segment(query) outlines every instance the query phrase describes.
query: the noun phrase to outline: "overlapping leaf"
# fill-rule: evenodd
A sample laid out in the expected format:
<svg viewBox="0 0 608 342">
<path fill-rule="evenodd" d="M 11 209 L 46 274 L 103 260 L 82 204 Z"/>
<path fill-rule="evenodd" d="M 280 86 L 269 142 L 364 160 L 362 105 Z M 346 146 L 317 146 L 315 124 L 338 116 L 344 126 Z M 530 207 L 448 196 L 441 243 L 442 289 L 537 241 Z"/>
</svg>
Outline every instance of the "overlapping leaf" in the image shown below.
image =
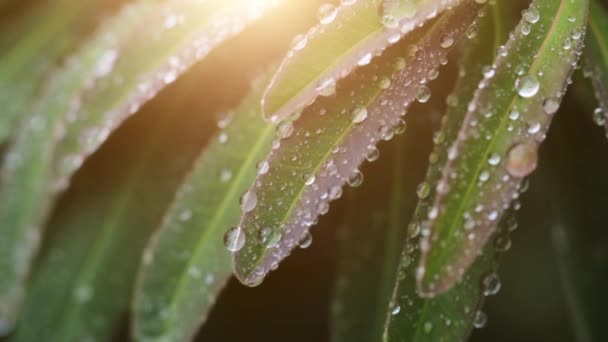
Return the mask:
<svg viewBox="0 0 608 342">
<path fill-rule="evenodd" d="M 365 182 L 360 190 L 347 194 L 346 203 L 346 216 L 340 234 L 337 275 L 332 314 L 332 341 L 378 341 L 382 339 L 387 309 L 390 303 L 397 275 L 396 271 L 400 258 L 400 253 L 405 235 L 404 225 L 408 212 L 412 212 L 414 201 L 407 193 L 406 179 L 409 174 L 406 164 L 405 139 L 399 135 L 392 144 L 392 151 L 385 155 L 379 163 L 372 165 L 368 170 L 375 175 Z M 411 191 L 413 184 L 408 184 Z"/>
<path fill-rule="evenodd" d="M 337 8 L 325 5 L 321 10 L 320 24 L 303 35 L 296 37 L 293 47 L 274 76 L 263 98 L 263 109 L 265 117 L 274 121 L 282 119 L 305 106 L 321 94 L 332 93 L 338 80 L 344 77 L 357 67 L 369 63 L 372 57 L 379 54 L 402 36 L 443 11 L 461 2 L 461 0 L 418 0 L 406 1 L 373 0 L 369 1 L 345 1 Z"/>
<path fill-rule="evenodd" d="M 18 19 L 3 27 L 3 35 L 0 39 L 3 50 L 0 55 L 0 101 L 3 105 L 3 113 L 0 117 L 0 143 L 6 142 L 19 117 L 23 117 L 28 111 L 31 100 L 58 60 L 74 49 L 86 32 L 90 31 L 99 20 L 100 14 L 120 1 L 89 1 L 53 0 L 44 2 L 32 9 L 23 17 Z M 11 1 L 0 2 L 0 7 L 4 5 L 8 6 Z"/>
<path fill-rule="evenodd" d="M 596 122 L 604 122 L 604 125 L 608 125 L 608 32 L 608 18 L 607 13 L 600 3 L 595 0 L 591 0 L 588 23 L 588 31 L 585 50 L 585 54 L 588 70 L 585 71 L 590 75 L 595 90 L 595 94 L 600 106 L 600 112 L 595 113 L 596 117 Z"/>
<path fill-rule="evenodd" d="M 422 227 L 424 238 L 421 243 L 422 257 L 417 274 L 419 291 L 425 296 L 433 296 L 445 291 L 461 278 L 480 252 L 512 200 L 518 196 L 521 180 L 535 169 L 539 145 L 544 139 L 553 114 L 557 111 L 571 73 L 577 62 L 584 37 L 588 0 L 558 1 L 539 0 L 532 3 L 506 45 L 500 48 L 496 63 L 487 72 L 467 110 L 466 117 L 455 141 L 451 142 L 447 153 L 448 161 L 439 182 L 431 186 L 437 186 L 437 196 Z"/>
<path fill-rule="evenodd" d="M 96 161 L 81 174 L 74 190 L 68 193 L 66 205 L 61 206 L 50 225 L 54 232 L 42 255 L 41 262 L 34 275 L 17 329 L 10 341 L 33 341 L 44 335 L 44 341 L 80 341 L 89 339 L 110 340 L 128 308 L 136 273 L 139 266 L 143 249 L 153 229 L 157 227 L 164 211 L 170 202 L 176 188 L 198 152 L 197 144 L 175 142 L 175 137 L 184 134 L 179 118 L 189 111 L 184 104 L 189 94 L 193 94 L 195 83 L 191 81 L 186 91 L 183 87 L 173 88 L 171 94 L 165 94 L 172 100 L 158 107 L 152 115 L 150 129 L 137 135 L 141 138 L 127 147 L 119 147 L 115 141 L 112 147 L 102 152 L 102 157 L 112 152 L 113 161 L 112 170 L 103 172 L 104 179 L 100 180 Z M 175 154 L 174 148 L 179 148 L 180 154 Z"/>
<path fill-rule="evenodd" d="M 162 88 L 176 79 L 178 75 L 224 40 L 239 32 L 248 24 L 276 4 L 277 0 L 246 2 L 235 0 L 216 2 L 203 2 L 195 0 L 183 0 L 157 3 L 142 0 L 124 9 L 96 33 L 91 40 L 56 73 L 34 105 L 33 115 L 22 126 L 13 145 L 8 152 L 1 176 L 0 209 L 0 236 L 0 273 L 4 274 L 0 281 L 0 317 L 12 317 L 21 299 L 23 282 L 28 272 L 30 261 L 37 248 L 42 224 L 55 195 L 66 187 L 73 172 L 79 168 L 85 158 L 99 147 L 113 129 Z"/>
<path fill-rule="evenodd" d="M 391 49 L 369 66 L 352 75 L 343 85 L 338 85 L 336 98 L 321 99 L 304 111 L 293 125 L 287 120 L 278 126 L 279 136 L 284 139 L 277 141 L 274 150 L 266 161 L 269 166 L 267 173 L 259 176 L 254 185 L 242 198 L 242 208 L 245 212 L 239 224 L 245 235 L 244 247 L 235 254 L 235 273 L 242 282 L 251 285 L 258 284 L 270 270 L 276 268 L 305 235 L 318 216 L 327 212 L 330 201 L 339 197 L 346 182 L 356 187 L 362 180 L 362 175 L 357 168 L 380 139 L 389 139 L 405 124 L 401 118 L 407 107 L 416 97 L 421 101 L 427 101 L 429 96 L 428 89 L 423 83 L 437 76 L 437 69 L 454 43 L 466 30 L 477 14 L 480 5 L 473 1 L 467 1 L 436 21 L 427 29 L 419 30 Z M 259 237 L 261 231 L 271 231 L 278 243 L 261 243 Z"/>
<path fill-rule="evenodd" d="M 424 341 L 428 340 L 439 341 L 464 340 L 468 335 L 478 314 L 477 310 L 481 305 L 484 289 L 480 286 L 485 276 L 489 280 L 496 279 L 494 262 L 497 257 L 496 250 L 503 251 L 508 247 L 509 239 L 506 231 L 496 237 L 496 247 L 490 243 L 480 258 L 467 274 L 464 280 L 447 293 L 431 299 L 421 298 L 416 291 L 415 271 L 420 257 L 419 245 L 422 221 L 426 218 L 436 194 L 435 189 L 429 184 L 436 184 L 442 174 L 442 168 L 447 160 L 447 144 L 455 139 L 465 117 L 468 101 L 473 95 L 486 67 L 492 64 L 498 45 L 507 39 L 507 31 L 510 27 L 509 3 L 489 4 L 484 10 L 488 13 L 477 21 L 476 25 L 471 27 L 468 35 L 471 39 L 464 41 L 465 45 L 461 60 L 459 77 L 454 90 L 448 101 L 449 109 L 444 118 L 441 130 L 435 134 L 434 139 L 437 145 L 431 155 L 429 168 L 425 181 L 416 189 L 420 200 L 412 221 L 408 227 L 407 241 L 402 252 L 402 260 L 398 268 L 399 276 L 393 291 L 391 305 L 387 312 L 384 336 L 386 341 Z"/>
<path fill-rule="evenodd" d="M 197 161 L 191 174 L 183 184 L 175 201 L 168 212 L 159 231 L 148 248 L 139 280 L 134 305 L 134 333 L 136 340 L 165 341 L 183 341 L 193 336 L 199 326 L 205 319 L 220 291 L 232 273 L 230 254 L 222 242 L 226 229 L 238 223 L 240 216 L 238 201 L 240 194 L 247 189 L 257 174 L 256 165 L 268 152 L 275 133 L 274 126 L 263 121 L 259 108 L 259 103 L 265 82 L 259 82 L 240 107 L 221 120 L 220 125 L 223 129 Z"/>
</svg>

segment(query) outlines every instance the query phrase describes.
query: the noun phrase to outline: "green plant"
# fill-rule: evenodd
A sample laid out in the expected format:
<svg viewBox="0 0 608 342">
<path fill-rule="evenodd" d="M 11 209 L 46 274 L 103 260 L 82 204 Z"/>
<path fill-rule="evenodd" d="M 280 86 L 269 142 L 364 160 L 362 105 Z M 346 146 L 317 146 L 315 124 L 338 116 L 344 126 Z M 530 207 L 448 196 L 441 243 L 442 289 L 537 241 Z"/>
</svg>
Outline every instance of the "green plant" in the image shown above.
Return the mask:
<svg viewBox="0 0 608 342">
<path fill-rule="evenodd" d="M 539 166 L 539 149 L 570 85 L 574 73 L 576 102 L 594 106 L 590 82 L 600 105 L 593 120 L 604 126 L 608 109 L 608 18 L 598 0 L 352 0 L 312 5 L 307 1 L 255 0 L 92 1 L 49 0 L 26 3 L 0 0 L 0 104 L 0 143 L 3 160 L 0 175 L 0 331 L 11 341 L 72 341 L 113 339 L 120 324 L 128 323 L 133 341 L 185 341 L 193 338 L 233 273 L 245 285 L 256 286 L 297 247 L 307 248 L 311 242 L 310 228 L 329 211 L 331 202 L 344 196 L 339 251 L 331 336 L 334 341 L 454 341 L 467 339 L 473 327 L 484 326 L 483 299 L 501 289 L 497 266 L 508 249 L 528 177 Z M 419 112 L 445 112 L 439 125 L 426 117 L 422 121 L 436 130 L 425 178 L 409 170 L 426 168 L 427 161 L 413 158 L 412 145 L 430 143 L 406 128 L 405 114 L 412 105 Z M 573 268 L 567 227 L 577 225 L 573 208 L 554 199 L 555 243 L 565 269 Z M 287 53 L 281 43 L 311 22 L 293 23 L 284 33 L 273 30 L 276 20 L 291 21 L 303 7 L 320 6 L 318 20 L 307 33 L 295 36 Z M 343 194 L 345 184 L 358 188 L 363 182 L 362 163 L 377 161 L 380 141 L 390 141 L 385 158 L 366 173 L 366 187 Z M 603 333 L 578 326 L 578 339 L 600 339 Z M 546 183 L 558 178 L 544 170 L 538 180 L 539 187 L 557 191 Z M 229 107 L 216 119 L 207 112 Z M 550 164 L 567 158 L 559 155 L 547 158 Z M 565 280 L 580 278 L 564 270 Z M 584 315 L 572 308 L 576 323 Z M 243 85 L 245 79 L 252 79 L 249 91 Z M 587 66 L 579 75 L 580 60 Z M 246 73 L 257 68 L 255 78 Z"/>
</svg>

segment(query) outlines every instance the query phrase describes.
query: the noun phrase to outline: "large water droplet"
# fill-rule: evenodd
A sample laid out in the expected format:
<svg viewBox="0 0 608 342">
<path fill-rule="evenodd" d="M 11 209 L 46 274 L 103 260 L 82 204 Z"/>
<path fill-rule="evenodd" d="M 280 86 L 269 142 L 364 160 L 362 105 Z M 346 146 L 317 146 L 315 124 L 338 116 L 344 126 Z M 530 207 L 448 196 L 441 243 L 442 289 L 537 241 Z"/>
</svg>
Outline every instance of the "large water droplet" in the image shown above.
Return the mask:
<svg viewBox="0 0 608 342">
<path fill-rule="evenodd" d="M 245 243 L 245 236 L 244 232 L 241 228 L 237 226 L 230 229 L 225 233 L 224 238 L 224 244 L 227 250 L 231 252 L 236 252 L 242 249 Z"/>
<path fill-rule="evenodd" d="M 535 96 L 540 88 L 540 83 L 538 77 L 533 75 L 525 75 L 517 78 L 515 85 L 518 93 L 521 97 L 528 98 Z"/>
<path fill-rule="evenodd" d="M 508 152 L 506 168 L 509 174 L 515 177 L 522 178 L 533 172 L 537 168 L 538 152 L 538 147 L 536 143 L 532 142 L 527 142 L 513 145 Z"/>
</svg>

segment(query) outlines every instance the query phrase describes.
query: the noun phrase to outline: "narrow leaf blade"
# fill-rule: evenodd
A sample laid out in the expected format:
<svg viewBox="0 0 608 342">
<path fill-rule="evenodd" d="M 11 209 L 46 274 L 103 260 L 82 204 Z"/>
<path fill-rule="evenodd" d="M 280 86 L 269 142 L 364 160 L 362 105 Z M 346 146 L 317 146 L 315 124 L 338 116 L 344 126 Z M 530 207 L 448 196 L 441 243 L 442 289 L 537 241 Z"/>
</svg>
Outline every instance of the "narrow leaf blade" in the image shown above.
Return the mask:
<svg viewBox="0 0 608 342">
<path fill-rule="evenodd" d="M 403 248 L 401 262 L 398 268 L 398 280 L 395 284 L 391 303 L 387 311 L 384 335 L 386 341 L 424 341 L 429 340 L 446 341 L 466 339 L 472 327 L 483 297 L 481 285 L 484 277 L 495 274 L 498 251 L 504 251 L 510 243 L 507 228 L 495 238 L 496 244 L 488 244 L 482 255 L 460 283 L 451 290 L 435 298 L 421 298 L 417 292 L 415 274 L 420 255 L 419 246 L 423 227 L 422 223 L 426 218 L 436 196 L 435 184 L 440 180 L 447 157 L 448 144 L 456 138 L 460 127 L 465 118 L 467 102 L 474 94 L 486 68 L 493 62 L 495 53 L 510 29 L 509 17 L 511 4 L 501 2 L 497 4 L 489 4 L 483 9 L 488 14 L 478 19 L 470 34 L 460 58 L 460 74 L 453 91 L 448 100 L 448 108 L 440 131 L 435 134 L 436 145 L 431 155 L 431 162 L 424 182 L 418 186 L 417 193 L 420 199 L 413 218 L 408 227 L 407 241 Z"/>
<path fill-rule="evenodd" d="M 136 340 L 155 341 L 183 341 L 192 337 L 207 316 L 219 293 L 232 273 L 230 253 L 222 243 L 227 228 L 238 224 L 240 216 L 238 197 L 256 177 L 256 163 L 268 153 L 274 133 L 274 126 L 263 121 L 259 108 L 259 103 L 265 82 L 258 81 L 251 93 L 237 109 L 229 115 L 230 125 L 218 134 L 197 161 L 192 172 L 182 185 L 177 197 L 166 215 L 161 227 L 148 247 L 139 279 L 134 304 L 134 336 Z"/>
<path fill-rule="evenodd" d="M 133 132 L 129 129 L 105 149 L 80 174 L 73 190 L 68 192 L 50 225 L 53 232 L 45 247 L 40 264 L 35 270 L 16 332 L 12 336 L 11 341 L 33 341 L 44 335 L 44 341 L 80 341 L 90 339 L 111 340 L 129 306 L 133 285 L 144 247 L 153 230 L 158 226 L 175 190 L 198 152 L 198 145 L 184 138 L 177 142 L 175 138 L 199 132 L 184 130 L 183 118 L 190 110 L 183 104 L 189 97 L 181 86 L 167 96 L 172 100 L 153 109 L 145 126 L 135 125 L 135 129 L 144 127 L 149 129 L 138 133 L 139 140 L 127 146 L 121 146 Z M 101 180 L 96 170 L 100 160 L 107 160 L 110 155 L 113 171 L 105 171 Z M 179 148 L 179 155 L 175 154 L 173 148 Z"/>
<path fill-rule="evenodd" d="M 278 126 L 279 136 L 285 138 L 277 142 L 276 147 L 268 158 L 269 171 L 259 177 L 243 199 L 244 214 L 239 225 L 245 235 L 245 246 L 234 254 L 234 272 L 244 284 L 257 285 L 270 270 L 276 268 L 305 235 L 320 214 L 327 212 L 331 200 L 339 197 L 343 185 L 348 182 L 352 185 L 360 184 L 362 176 L 357 169 L 370 149 L 381 139 L 390 139 L 404 122 L 401 118 L 409 104 L 418 96 L 424 95 L 423 100 L 428 100 L 427 88 L 420 85 L 445 57 L 450 48 L 441 47 L 439 43 L 442 36 L 448 33 L 456 40 L 461 36 L 475 17 L 478 4 L 473 1 L 467 1 L 440 18 L 427 29 L 415 32 L 405 41 L 386 51 L 380 59 L 347 80 L 343 89 L 339 86 L 336 98 L 317 102 L 302 113 L 301 118 L 292 125 L 287 121 Z M 270 246 L 259 243 L 257 237 L 261 229 L 271 229 L 274 235 L 280 236 L 279 244 Z M 422 61 L 416 58 L 417 52 L 426 54 L 429 58 Z M 409 46 L 408 60 L 402 57 L 404 48 Z"/>
<path fill-rule="evenodd" d="M 466 116 L 457 138 L 448 149 L 448 161 L 438 184 L 438 194 L 424 224 L 431 232 L 421 241 L 422 257 L 417 275 L 419 292 L 427 296 L 434 296 L 449 289 L 461 278 L 480 252 L 494 230 L 504 211 L 518 194 L 522 179 L 534 170 L 537 162 L 538 146 L 544 139 L 552 117 L 559 105 L 571 73 L 577 62 L 584 35 L 588 1 L 584 0 L 545 1 L 540 0 L 532 3 L 505 47 L 501 49 L 489 77 L 483 80 L 467 110 Z"/>
<path fill-rule="evenodd" d="M 7 36 L 0 38 L 4 50 L 0 56 L 0 103 L 4 104 L 3 113 L 0 117 L 0 143 L 6 142 L 9 138 L 19 119 L 24 117 L 28 110 L 31 100 L 39 89 L 38 85 L 42 83 L 60 59 L 75 49 L 81 39 L 94 28 L 99 21 L 101 14 L 116 6 L 119 1 L 95 1 L 52 0 L 38 4 L 24 15 L 8 25 L 2 27 L 3 34 Z M 10 0 L 3 4 L 11 4 Z"/>
<path fill-rule="evenodd" d="M 96 150 L 116 127 L 143 104 L 192 65 L 203 58 L 216 46 L 226 39 L 233 36 L 280 1 L 276 0 L 248 2 L 238 0 L 201 2 L 197 0 L 186 0 L 159 2 L 141 0 L 128 6 L 103 26 L 89 41 L 53 78 L 45 87 L 43 94 L 34 105 L 33 115 L 20 129 L 15 143 L 9 148 L 7 159 L 1 174 L 0 207 L 0 235 L 4 237 L 0 242 L 0 273 L 4 274 L 0 281 L 0 317 L 12 319 L 21 300 L 24 282 L 29 270 L 31 258 L 37 250 L 42 224 L 57 194 L 67 187 L 71 175 L 81 166 L 84 159 Z"/>
<path fill-rule="evenodd" d="M 344 2 L 334 11 L 330 12 L 332 20 L 327 20 L 327 15 L 321 19 L 321 23 L 302 36 L 297 37 L 292 48 L 274 76 L 263 98 L 262 105 L 266 118 L 275 121 L 281 120 L 314 100 L 321 93 L 331 91 L 337 81 L 347 75 L 358 66 L 367 64 L 373 56 L 381 54 L 386 48 L 403 36 L 444 10 L 458 4 L 462 0 L 418 0 L 409 2 L 407 13 L 401 15 L 393 10 L 385 15 L 382 9 L 383 0 Z M 401 8 L 405 5 L 397 5 L 396 10 Z"/>
</svg>

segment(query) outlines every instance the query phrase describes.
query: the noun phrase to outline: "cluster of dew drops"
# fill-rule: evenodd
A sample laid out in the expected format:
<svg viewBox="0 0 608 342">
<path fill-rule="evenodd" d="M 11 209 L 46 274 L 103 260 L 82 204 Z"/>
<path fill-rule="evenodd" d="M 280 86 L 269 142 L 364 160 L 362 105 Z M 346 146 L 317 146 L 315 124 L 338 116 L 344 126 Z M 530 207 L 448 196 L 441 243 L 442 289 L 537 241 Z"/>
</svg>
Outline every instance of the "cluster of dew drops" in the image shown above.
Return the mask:
<svg viewBox="0 0 608 342">
<path fill-rule="evenodd" d="M 513 145 L 507 152 L 506 170 L 511 176 L 522 179 L 530 174 L 536 168 L 538 149 L 535 142 L 525 142 Z M 540 89 L 540 82 L 538 76 L 520 74 L 514 85 L 518 95 L 523 98 L 532 98 L 537 95 Z M 513 217 L 509 217 L 506 226 L 494 239 L 494 246 L 497 253 L 502 254 L 511 248 L 510 233 L 518 227 Z M 497 294 L 502 286 L 499 276 L 494 270 L 481 277 L 480 287 L 484 296 L 491 296 Z M 530 34 L 531 26 L 539 21 L 541 13 L 533 6 L 523 12 L 524 24 L 520 26 L 522 36 Z M 561 92 L 554 97 L 548 97 L 542 101 L 542 108 L 546 115 L 554 115 L 560 107 Z M 582 39 L 582 32 L 573 30 L 568 38 L 564 41 L 563 50 L 571 50 L 576 43 Z M 480 329 L 487 324 L 487 315 L 478 308 L 473 315 L 473 326 Z M 420 200 L 426 199 L 431 193 L 431 184 L 423 182 L 417 187 L 417 195 Z M 596 108 L 593 116 L 595 123 L 601 126 L 606 123 L 606 117 L 601 108 Z M 487 81 L 495 75 L 495 66 L 484 68 L 484 82 L 480 83 L 480 87 L 487 87 Z M 528 123 L 527 134 L 534 135 L 541 131 L 541 123 Z M 500 155 L 493 153 L 488 157 L 488 164 L 495 167 L 503 161 Z M 408 229 L 408 234 L 412 237 L 418 236 L 421 227 L 416 224 L 411 224 Z M 390 312 L 393 316 L 398 315 L 401 311 L 399 304 L 394 303 Z M 430 333 L 433 328 L 433 323 L 429 321 L 423 324 L 423 331 Z M 509 115 L 509 120 L 516 120 L 520 119 L 520 113 L 514 109 Z M 402 262 L 406 267 L 413 261 L 407 253 L 403 258 Z M 504 57 L 508 54 L 506 46 L 500 46 L 498 54 Z M 518 193 L 524 193 L 529 186 L 526 179 Z M 485 172 L 480 174 L 480 182 L 488 179 L 489 173 Z M 435 134 L 435 144 L 443 143 L 442 136 Z M 448 326 L 452 323 L 448 318 L 444 317 L 444 323 Z M 469 315 L 471 311 L 470 307 L 464 307 L 465 314 Z M 516 211 L 520 208 L 520 204 L 516 201 L 513 207 Z M 569 17 L 568 21 L 574 24 L 575 18 Z M 458 100 L 448 98 L 448 104 Z M 416 246 L 411 246 L 413 251 Z M 467 36 L 471 37 L 468 31 Z"/>
<path fill-rule="evenodd" d="M 246 242 L 246 235 L 241 226 L 236 226 L 229 229 L 224 236 L 224 245 L 229 252 L 238 252 L 243 248 Z M 294 130 L 292 118 L 284 120 L 277 125 L 277 138 L 272 144 L 273 149 L 277 149 L 280 145 L 280 140 L 288 138 L 292 135 Z M 320 24 L 327 25 L 334 21 L 339 10 L 334 4 L 324 4 L 320 6 L 318 15 Z M 264 227 L 259 232 L 259 240 L 269 248 L 276 247 L 281 238 L 280 232 L 275 232 L 269 227 Z M 257 193 L 252 189 L 243 194 L 240 199 L 240 206 L 243 213 L 251 212 L 257 205 Z M 318 96 L 330 96 L 335 94 L 336 80 L 330 80 L 322 81 L 316 89 Z M 407 127 L 404 119 L 399 119 L 398 124 L 382 133 L 383 140 L 390 140 L 393 136 L 403 133 Z M 355 108 L 351 113 L 353 124 L 359 124 L 365 121 L 369 115 L 366 107 L 361 106 Z M 294 37 L 289 55 L 305 48 L 307 44 L 307 34 L 301 34 Z M 355 169 L 347 179 L 347 184 L 352 187 L 359 187 L 363 182 L 363 174 L 359 169 Z M 423 85 L 418 88 L 415 98 L 419 103 L 427 103 L 431 96 L 430 89 Z M 381 19 L 382 24 L 388 29 L 397 28 L 398 20 L 386 13 Z M 374 146 L 369 146 L 365 156 L 366 161 L 373 162 L 379 158 L 379 150 Z M 440 37 L 440 47 L 447 49 L 452 47 L 455 41 L 451 35 L 447 34 Z M 298 244 L 302 248 L 308 248 L 312 242 L 312 235 L 307 231 Z M 342 188 L 337 186 L 330 189 L 328 198 L 334 200 L 342 196 Z M 269 164 L 266 159 L 257 164 L 258 175 L 262 175 L 269 171 Z M 357 62 L 357 66 L 365 66 L 371 62 L 372 54 L 368 52 Z M 377 83 L 381 89 L 388 89 L 392 83 L 389 78 L 384 77 Z M 220 174 L 220 181 L 225 182 L 231 180 L 232 174 L 230 170 L 223 170 Z M 229 116 L 227 115 L 218 121 L 218 126 L 225 129 L 229 122 Z M 403 69 L 406 62 L 404 58 L 399 58 L 394 65 L 397 70 Z M 472 39 L 476 36 L 476 26 L 472 25 L 467 32 L 467 36 Z M 438 77 L 438 69 L 432 69 L 427 76 L 430 81 Z M 223 144 L 229 139 L 225 132 L 221 132 L 217 139 Z M 399 39 L 401 34 L 389 36 L 388 43 L 396 43 Z M 353 5 L 357 0 L 341 0 L 342 5 Z M 306 180 L 306 186 L 314 183 L 315 179 L 313 175 Z M 475 0 L 482 5 L 488 0 Z M 415 11 L 407 15 L 413 16 Z M 448 61 L 442 61 L 443 65 Z M 326 212 L 328 208 L 320 212 Z"/>
</svg>

